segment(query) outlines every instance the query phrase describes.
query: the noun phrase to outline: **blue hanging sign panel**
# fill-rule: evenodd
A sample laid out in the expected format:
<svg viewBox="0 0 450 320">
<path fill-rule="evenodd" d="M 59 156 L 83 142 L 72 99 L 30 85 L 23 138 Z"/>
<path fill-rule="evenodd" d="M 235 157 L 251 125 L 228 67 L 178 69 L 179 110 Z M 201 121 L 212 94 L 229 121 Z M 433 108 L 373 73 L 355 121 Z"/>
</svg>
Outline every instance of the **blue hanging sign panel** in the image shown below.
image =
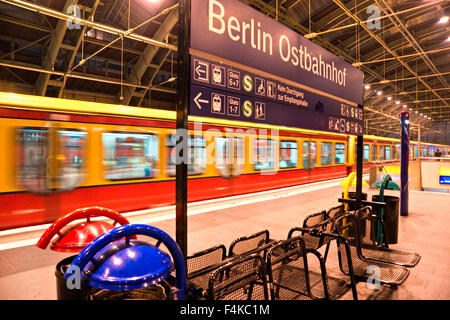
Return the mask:
<svg viewBox="0 0 450 320">
<path fill-rule="evenodd" d="M 197 0 L 191 2 L 191 51 L 198 55 L 191 55 L 191 91 L 190 114 L 295 127 L 361 135 L 363 131 L 363 110 L 357 106 L 363 104 L 363 73 L 345 61 L 262 13 L 236 0 Z"/>
</svg>

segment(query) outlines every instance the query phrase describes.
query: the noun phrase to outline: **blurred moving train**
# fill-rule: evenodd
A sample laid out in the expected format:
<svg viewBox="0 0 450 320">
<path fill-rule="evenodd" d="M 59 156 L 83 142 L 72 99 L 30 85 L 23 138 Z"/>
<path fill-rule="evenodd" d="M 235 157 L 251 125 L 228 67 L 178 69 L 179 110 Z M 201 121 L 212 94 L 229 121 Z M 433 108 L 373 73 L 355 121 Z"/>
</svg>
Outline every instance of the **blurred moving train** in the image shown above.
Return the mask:
<svg viewBox="0 0 450 320">
<path fill-rule="evenodd" d="M 0 93 L 0 230 L 52 222 L 60 216 L 80 207 L 98 205 L 122 212 L 175 204 L 175 163 L 176 159 L 175 112 L 98 103 L 5 93 Z M 343 177 L 354 167 L 356 138 L 348 135 L 275 126 L 189 116 L 188 185 L 189 202 L 254 192 Z M 364 171 L 368 171 L 373 162 L 381 160 L 389 162 L 398 161 L 400 156 L 400 140 L 373 136 L 364 136 Z M 450 146 L 423 143 L 420 156 L 433 156 L 437 148 L 445 154 L 450 154 Z M 411 142 L 411 158 L 418 158 L 417 142 Z M 195 126 L 201 122 L 201 129 Z"/>
</svg>

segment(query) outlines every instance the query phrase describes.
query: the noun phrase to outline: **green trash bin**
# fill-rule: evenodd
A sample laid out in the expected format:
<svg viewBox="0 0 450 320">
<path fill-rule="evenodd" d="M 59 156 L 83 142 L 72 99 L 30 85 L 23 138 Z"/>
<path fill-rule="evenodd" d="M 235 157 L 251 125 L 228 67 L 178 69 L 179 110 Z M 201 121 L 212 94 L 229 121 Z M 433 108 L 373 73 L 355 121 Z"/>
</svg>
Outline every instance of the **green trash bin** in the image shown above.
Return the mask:
<svg viewBox="0 0 450 320">
<path fill-rule="evenodd" d="M 398 244 L 398 237 L 399 215 L 399 202 L 400 198 L 395 196 L 383 195 L 384 200 L 380 201 L 380 195 L 372 195 L 372 201 L 376 202 L 385 202 L 386 206 L 383 217 L 385 228 L 387 240 L 387 244 Z M 371 240 L 376 242 L 377 238 L 377 223 L 373 223 L 371 230 Z M 377 208 L 373 207 L 374 212 L 376 212 Z"/>
</svg>

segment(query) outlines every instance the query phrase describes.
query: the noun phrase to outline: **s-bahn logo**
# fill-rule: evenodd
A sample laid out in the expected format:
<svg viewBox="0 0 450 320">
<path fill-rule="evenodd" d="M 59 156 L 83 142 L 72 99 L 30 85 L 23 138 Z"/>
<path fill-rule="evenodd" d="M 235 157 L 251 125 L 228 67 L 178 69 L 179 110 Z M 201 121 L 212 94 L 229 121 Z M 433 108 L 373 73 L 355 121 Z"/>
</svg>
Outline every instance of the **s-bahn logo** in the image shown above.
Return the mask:
<svg viewBox="0 0 450 320">
<path fill-rule="evenodd" d="M 247 74 L 243 77 L 242 81 L 244 90 L 248 92 L 252 92 L 253 88 L 253 80 L 251 76 Z"/>
<path fill-rule="evenodd" d="M 253 112 L 253 105 L 251 101 L 249 100 L 245 100 L 242 105 L 242 111 L 245 117 L 250 118 L 252 116 Z"/>
</svg>

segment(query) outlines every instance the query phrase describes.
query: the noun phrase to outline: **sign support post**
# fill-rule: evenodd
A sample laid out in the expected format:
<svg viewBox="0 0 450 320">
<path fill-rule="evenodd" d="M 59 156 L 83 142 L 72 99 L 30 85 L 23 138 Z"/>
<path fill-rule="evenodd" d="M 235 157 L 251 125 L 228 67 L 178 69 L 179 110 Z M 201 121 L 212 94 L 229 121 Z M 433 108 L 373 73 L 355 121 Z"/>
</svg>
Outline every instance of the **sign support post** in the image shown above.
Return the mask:
<svg viewBox="0 0 450 320">
<path fill-rule="evenodd" d="M 358 135 L 357 138 L 357 151 L 356 160 L 357 158 L 356 175 L 357 179 L 356 184 L 356 208 L 358 209 L 362 207 L 362 187 L 363 165 L 363 135 Z M 362 110 L 363 106 L 360 105 L 359 106 Z"/>
<path fill-rule="evenodd" d="M 410 151 L 409 144 L 409 112 L 402 112 L 401 115 L 401 188 L 400 211 L 400 216 L 408 216 L 408 202 L 409 198 L 408 187 L 408 178 L 409 156 Z"/>
<path fill-rule="evenodd" d="M 189 56 L 190 38 L 190 0 L 180 0 L 178 9 L 179 15 L 178 24 L 179 28 L 178 41 L 177 72 L 177 91 L 176 114 L 176 135 L 177 139 L 176 152 L 176 240 L 185 258 L 187 254 L 187 189 L 188 185 L 187 176 L 188 144 L 188 116 L 190 93 L 190 60 Z"/>
</svg>

